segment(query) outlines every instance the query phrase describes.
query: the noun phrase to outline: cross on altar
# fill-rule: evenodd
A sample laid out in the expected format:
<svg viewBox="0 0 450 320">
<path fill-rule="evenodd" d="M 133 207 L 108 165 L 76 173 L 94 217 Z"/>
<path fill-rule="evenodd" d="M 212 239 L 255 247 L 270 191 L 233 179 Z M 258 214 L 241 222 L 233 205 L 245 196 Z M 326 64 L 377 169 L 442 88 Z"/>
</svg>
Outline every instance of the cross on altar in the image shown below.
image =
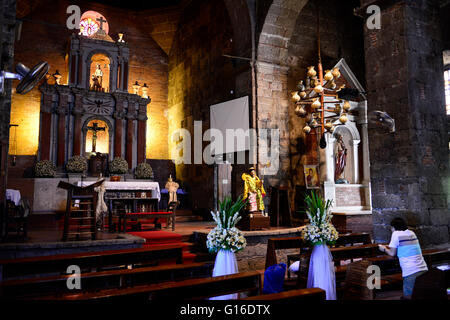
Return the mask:
<svg viewBox="0 0 450 320">
<path fill-rule="evenodd" d="M 100 30 L 103 30 L 103 23 L 107 21 L 104 19 L 102 18 L 104 17 L 99 17 L 101 18 L 97 18 L 96 21 L 98 21 L 100 24 Z"/>
<path fill-rule="evenodd" d="M 93 126 L 88 126 L 87 129 L 91 131 L 93 131 L 92 144 L 92 152 L 94 153 L 96 152 L 96 148 L 97 132 L 100 131 L 105 131 L 105 127 L 98 127 L 98 125 L 97 123 L 93 123 Z"/>
</svg>

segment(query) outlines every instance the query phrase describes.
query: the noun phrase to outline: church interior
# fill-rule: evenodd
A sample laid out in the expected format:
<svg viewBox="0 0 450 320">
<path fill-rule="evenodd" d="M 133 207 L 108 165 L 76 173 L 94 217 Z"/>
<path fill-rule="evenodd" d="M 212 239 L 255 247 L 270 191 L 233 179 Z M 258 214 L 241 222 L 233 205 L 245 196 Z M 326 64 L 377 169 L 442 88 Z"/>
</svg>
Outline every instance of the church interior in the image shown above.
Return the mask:
<svg viewBox="0 0 450 320">
<path fill-rule="evenodd" d="M 291 301 L 301 303 L 324 300 L 450 300 L 450 0 L 202 0 L 102 1 L 0 0 L 0 300 L 92 300 L 96 301 L 185 299 Z M 188 310 L 176 310 L 181 314 L 196 314 Z"/>
</svg>

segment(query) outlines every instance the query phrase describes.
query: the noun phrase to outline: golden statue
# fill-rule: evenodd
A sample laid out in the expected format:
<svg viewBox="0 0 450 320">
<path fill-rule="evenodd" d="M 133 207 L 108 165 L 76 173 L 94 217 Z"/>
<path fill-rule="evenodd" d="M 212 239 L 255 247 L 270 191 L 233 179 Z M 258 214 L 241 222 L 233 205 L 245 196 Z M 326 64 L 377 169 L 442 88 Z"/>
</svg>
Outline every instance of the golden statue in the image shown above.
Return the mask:
<svg viewBox="0 0 450 320">
<path fill-rule="evenodd" d="M 250 174 L 244 173 L 242 174 L 242 178 L 244 181 L 244 193 L 243 198 L 244 200 L 249 199 L 249 204 L 248 206 L 249 212 L 253 212 L 257 211 L 264 212 L 264 207 L 263 198 L 266 194 L 263 185 L 262 181 L 257 177 L 256 172 L 254 167 L 249 168 Z"/>
</svg>

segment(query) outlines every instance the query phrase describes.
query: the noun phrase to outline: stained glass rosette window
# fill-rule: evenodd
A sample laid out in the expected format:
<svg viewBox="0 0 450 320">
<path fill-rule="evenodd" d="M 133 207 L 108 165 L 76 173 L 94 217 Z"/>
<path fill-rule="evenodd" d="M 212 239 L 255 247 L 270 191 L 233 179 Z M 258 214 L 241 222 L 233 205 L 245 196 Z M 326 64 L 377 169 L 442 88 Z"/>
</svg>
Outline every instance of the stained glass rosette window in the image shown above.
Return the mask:
<svg viewBox="0 0 450 320">
<path fill-rule="evenodd" d="M 90 18 L 87 18 L 80 20 L 80 33 L 85 36 L 91 36 L 96 33 L 99 29 L 99 26 L 97 22 Z"/>
</svg>

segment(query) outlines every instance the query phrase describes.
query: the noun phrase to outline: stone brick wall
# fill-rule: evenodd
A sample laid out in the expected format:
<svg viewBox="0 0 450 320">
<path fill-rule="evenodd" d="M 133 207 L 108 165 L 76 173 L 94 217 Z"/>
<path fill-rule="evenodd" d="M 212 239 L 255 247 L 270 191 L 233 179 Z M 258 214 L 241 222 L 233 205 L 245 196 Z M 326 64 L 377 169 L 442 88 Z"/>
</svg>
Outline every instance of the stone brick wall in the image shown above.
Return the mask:
<svg viewBox="0 0 450 320">
<path fill-rule="evenodd" d="M 155 29 L 143 19 L 140 13 L 93 3 L 78 1 L 81 11 L 93 10 L 102 13 L 108 21 L 109 27 L 109 34 L 114 40 L 118 38 L 117 33 L 124 32 L 124 39 L 130 47 L 129 82 L 129 92 L 133 92 L 132 86 L 136 80 L 142 85 L 146 83 L 149 87 L 149 95 L 152 100 L 147 109 L 147 158 L 162 159 L 169 159 L 168 150 L 166 138 L 168 130 L 167 111 L 168 71 L 168 58 L 166 53 L 151 36 Z M 20 0 L 18 4 L 20 17 L 23 21 L 21 40 L 16 43 L 15 54 L 15 62 L 22 62 L 30 67 L 39 61 L 49 61 L 51 75 L 57 70 L 62 74 L 61 84 L 67 83 L 68 69 L 68 62 L 65 57 L 68 39 L 72 31 L 67 29 L 66 24 L 67 15 L 66 8 L 73 3 L 69 1 L 38 1 L 34 6 L 25 1 Z M 17 151 L 19 155 L 35 155 L 38 147 L 40 92 L 36 88 L 25 96 L 13 95 L 12 112 L 12 122 L 20 125 L 17 131 L 18 146 Z M 170 15 L 164 11 L 158 11 L 164 15 L 164 19 L 177 19 L 176 15 Z M 156 20 L 157 11 L 152 17 Z"/>
<path fill-rule="evenodd" d="M 214 104 L 251 94 L 251 75 L 249 71 L 249 62 L 223 57 L 224 54 L 231 55 L 245 56 L 235 51 L 235 36 L 226 5 L 223 1 L 214 1 L 196 0 L 189 4 L 182 13 L 179 26 L 173 42 L 169 57 L 169 147 L 171 151 L 176 142 L 171 141 L 171 136 L 174 131 L 180 128 L 187 129 L 191 134 L 191 143 L 193 147 L 193 131 L 194 121 L 203 121 L 203 132 L 210 128 L 210 106 Z M 189 190 L 193 203 L 193 209 L 200 208 L 212 208 L 214 196 L 213 166 L 182 164 L 177 166 L 177 179 L 181 180 L 182 186 Z M 241 25 L 240 32 L 245 33 L 250 32 L 250 26 Z M 204 142 L 203 147 L 207 146 L 210 142 Z M 240 23 L 246 23 L 241 18 Z M 245 46 L 240 46 L 245 51 Z M 191 157 L 192 163 L 195 158 Z"/>
<path fill-rule="evenodd" d="M 336 186 L 336 206 L 342 206 L 346 207 L 351 206 L 366 206 L 364 189 L 356 187 L 346 187 Z"/>
<path fill-rule="evenodd" d="M 373 217 L 375 241 L 387 241 L 390 237 L 390 221 L 397 216 L 404 217 L 409 226 L 415 230 L 423 246 L 449 242 L 449 226 L 450 212 L 447 205 L 448 189 L 444 186 L 449 177 L 448 142 L 442 76 L 442 49 L 438 1 L 419 0 L 402 2 L 382 9 L 381 30 L 365 30 L 366 77 L 368 90 L 368 111 L 383 110 L 396 120 L 396 134 L 389 134 L 386 129 L 382 129 L 373 125 L 369 126 L 369 141 L 371 169 Z"/>
</svg>

